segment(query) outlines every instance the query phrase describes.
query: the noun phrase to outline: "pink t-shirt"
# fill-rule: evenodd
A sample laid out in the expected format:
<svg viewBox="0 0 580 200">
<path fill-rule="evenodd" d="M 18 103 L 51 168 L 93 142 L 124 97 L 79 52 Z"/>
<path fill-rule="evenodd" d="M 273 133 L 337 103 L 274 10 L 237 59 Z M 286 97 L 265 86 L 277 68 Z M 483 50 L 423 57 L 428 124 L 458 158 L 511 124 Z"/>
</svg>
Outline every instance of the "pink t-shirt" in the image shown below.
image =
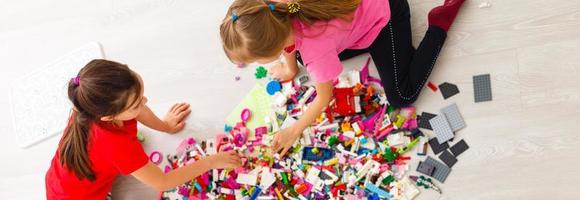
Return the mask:
<svg viewBox="0 0 580 200">
<path fill-rule="evenodd" d="M 360 4 L 354 13 L 353 20 L 347 21 L 339 19 L 333 19 L 329 21 L 320 21 L 313 24 L 309 25 L 298 20 L 293 20 L 293 27 L 296 49 L 300 51 L 301 56 L 305 66 L 311 77 L 317 83 L 332 81 L 338 77 L 342 71 L 342 65 L 339 59 L 338 54 L 346 49 L 361 49 L 368 48 L 372 43 L 380 32 L 382 28 L 386 26 L 390 18 L 390 8 L 388 0 L 361 0 Z"/>
</svg>

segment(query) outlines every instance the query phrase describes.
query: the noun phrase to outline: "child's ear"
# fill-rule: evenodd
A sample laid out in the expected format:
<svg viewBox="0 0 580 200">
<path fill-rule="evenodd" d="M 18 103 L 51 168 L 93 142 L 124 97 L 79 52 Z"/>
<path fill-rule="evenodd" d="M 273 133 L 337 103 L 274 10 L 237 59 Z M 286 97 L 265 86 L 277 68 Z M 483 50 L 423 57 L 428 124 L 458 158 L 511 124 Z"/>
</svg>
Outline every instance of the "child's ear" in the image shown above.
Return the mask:
<svg viewBox="0 0 580 200">
<path fill-rule="evenodd" d="M 113 121 L 114 119 L 114 117 L 112 116 L 104 116 L 99 119 L 102 121 L 108 121 L 106 122 L 110 121 Z"/>
</svg>

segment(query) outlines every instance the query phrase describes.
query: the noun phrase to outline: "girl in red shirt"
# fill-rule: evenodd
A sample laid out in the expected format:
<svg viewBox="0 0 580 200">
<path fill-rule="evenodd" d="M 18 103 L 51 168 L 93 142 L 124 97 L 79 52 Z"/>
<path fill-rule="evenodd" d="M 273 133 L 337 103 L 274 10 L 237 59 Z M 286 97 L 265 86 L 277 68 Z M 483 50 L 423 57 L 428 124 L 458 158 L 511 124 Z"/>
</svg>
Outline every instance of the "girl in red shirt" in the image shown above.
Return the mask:
<svg viewBox="0 0 580 200">
<path fill-rule="evenodd" d="M 136 136 L 137 130 L 137 121 L 153 129 L 169 133 L 176 133 L 184 128 L 184 120 L 190 113 L 189 104 L 183 103 L 176 104 L 172 107 L 163 120 L 159 118 L 146 106 L 147 98 L 143 96 L 144 85 L 140 76 L 123 64 L 106 60 L 93 60 L 84 67 L 68 84 L 68 96 L 74 107 L 68 125 L 64 133 L 46 176 L 46 185 L 47 199 L 93 199 L 104 200 L 111 189 L 115 176 L 130 174 L 142 182 L 160 191 L 171 189 L 192 179 L 211 169 L 220 168 L 235 168 L 241 165 L 240 157 L 233 151 L 220 153 L 206 157 L 198 161 L 165 174 L 154 164 L 150 162 Z"/>
</svg>

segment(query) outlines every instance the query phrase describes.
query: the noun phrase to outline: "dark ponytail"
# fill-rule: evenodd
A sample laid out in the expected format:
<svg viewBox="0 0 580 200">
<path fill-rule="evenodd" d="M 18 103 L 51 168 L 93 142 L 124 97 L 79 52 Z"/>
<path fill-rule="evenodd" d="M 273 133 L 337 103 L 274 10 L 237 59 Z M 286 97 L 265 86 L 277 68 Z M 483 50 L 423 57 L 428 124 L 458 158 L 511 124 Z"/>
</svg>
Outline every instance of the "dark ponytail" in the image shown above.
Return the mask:
<svg viewBox="0 0 580 200">
<path fill-rule="evenodd" d="M 95 180 L 96 176 L 92 168 L 88 153 L 88 149 L 90 140 L 90 126 L 94 123 L 99 122 L 101 117 L 106 116 L 111 116 L 122 112 L 136 103 L 139 98 L 134 98 L 141 94 L 142 87 L 136 74 L 129 69 L 126 65 L 111 61 L 98 59 L 90 62 L 81 70 L 76 78 L 71 79 L 68 86 L 68 96 L 74 107 L 71 116 L 69 125 L 66 130 L 59 146 L 59 158 L 60 164 L 73 171 L 77 177 L 81 180 L 85 178 L 91 181 Z M 133 102 L 129 102 L 131 97 L 134 97 Z"/>
</svg>

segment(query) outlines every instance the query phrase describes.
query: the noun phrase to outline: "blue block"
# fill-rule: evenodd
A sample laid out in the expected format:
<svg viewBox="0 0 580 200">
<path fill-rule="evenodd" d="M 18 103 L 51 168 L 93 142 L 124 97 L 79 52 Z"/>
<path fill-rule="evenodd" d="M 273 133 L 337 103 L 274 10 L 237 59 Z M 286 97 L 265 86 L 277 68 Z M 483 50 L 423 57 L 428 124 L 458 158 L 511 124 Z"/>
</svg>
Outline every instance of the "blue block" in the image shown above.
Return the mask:
<svg viewBox="0 0 580 200">
<path fill-rule="evenodd" d="M 382 189 L 381 189 L 375 185 L 367 182 L 366 184 L 365 182 L 365 189 L 380 196 L 380 197 L 387 198 L 385 199 L 390 200 L 390 193 Z"/>
<path fill-rule="evenodd" d="M 282 89 L 282 86 L 280 82 L 275 80 L 274 81 L 270 81 L 267 85 L 266 90 L 267 88 L 267 93 L 270 95 L 274 95 L 274 94 Z"/>
<path fill-rule="evenodd" d="M 319 151 L 319 153 L 317 154 L 312 153 L 312 149 L 315 147 L 304 147 L 303 150 L 303 155 L 302 159 L 304 160 L 318 162 L 322 162 L 330 159 L 334 157 L 334 151 L 330 149 L 326 148 L 317 147 Z"/>
<path fill-rule="evenodd" d="M 256 200 L 258 196 L 261 192 L 261 188 L 257 187 L 256 186 L 252 195 L 249 200 Z"/>
</svg>

